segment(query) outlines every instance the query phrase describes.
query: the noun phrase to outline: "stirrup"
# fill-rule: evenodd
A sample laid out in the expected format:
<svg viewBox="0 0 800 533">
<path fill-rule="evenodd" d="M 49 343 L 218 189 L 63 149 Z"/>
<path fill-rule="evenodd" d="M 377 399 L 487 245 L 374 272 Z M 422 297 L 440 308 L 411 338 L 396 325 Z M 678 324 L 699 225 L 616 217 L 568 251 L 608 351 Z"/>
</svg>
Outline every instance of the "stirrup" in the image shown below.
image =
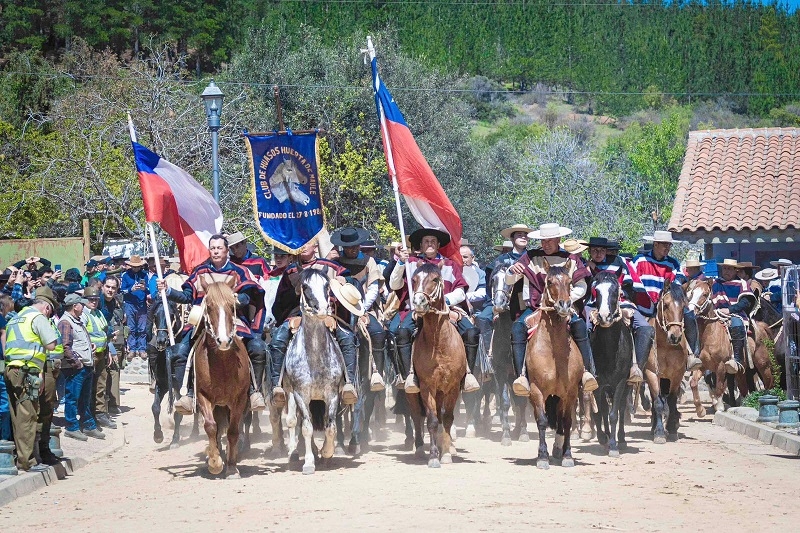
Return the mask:
<svg viewBox="0 0 800 533">
<path fill-rule="evenodd" d="M 638 366 L 639 365 L 635 365 L 631 367 L 629 376 L 627 380 L 627 384 L 634 386 L 636 386 L 643 382 L 643 374 L 641 370 Z"/>
<path fill-rule="evenodd" d="M 413 372 L 405 379 L 404 389 L 407 394 L 415 394 L 420 392 L 417 380 Z"/>
<path fill-rule="evenodd" d="M 377 372 L 373 372 L 370 382 L 370 390 L 373 392 L 377 392 L 381 391 L 385 389 L 385 383 L 381 375 Z"/>
<path fill-rule="evenodd" d="M 599 386 L 594 376 L 588 371 L 584 371 L 582 379 L 583 392 L 591 392 L 597 390 Z"/>
<path fill-rule="evenodd" d="M 523 376 L 519 376 L 512 384 L 512 390 L 516 396 L 527 397 L 530 395 L 530 385 L 527 377 Z"/>
<path fill-rule="evenodd" d="M 265 410 L 266 406 L 263 395 L 258 391 L 254 391 L 249 397 L 251 407 L 251 411 L 255 412 L 259 412 Z"/>
<path fill-rule="evenodd" d="M 702 360 L 698 357 L 690 354 L 687 358 L 687 371 L 693 371 L 701 368 L 702 364 Z"/>
<path fill-rule="evenodd" d="M 477 380 L 472 373 L 466 373 L 463 389 L 463 391 L 468 393 L 473 392 L 480 390 L 480 386 Z"/>
<path fill-rule="evenodd" d="M 286 395 L 284 389 L 278 385 L 273 388 L 272 396 L 271 401 L 272 405 L 277 408 L 283 408 L 286 404 Z"/>
<path fill-rule="evenodd" d="M 724 362 L 724 366 L 727 374 L 737 374 L 740 370 L 744 371 L 744 367 L 734 359 L 730 359 Z"/>
<path fill-rule="evenodd" d="M 397 389 L 402 391 L 405 387 L 405 382 L 401 375 L 397 374 L 393 383 L 393 386 Z"/>
<path fill-rule="evenodd" d="M 342 390 L 342 402 L 346 405 L 351 405 L 357 403 L 358 397 L 354 387 L 351 383 L 346 383 Z"/>
<path fill-rule="evenodd" d="M 175 402 L 174 407 L 176 412 L 180 414 L 185 416 L 189 416 L 194 414 L 194 402 L 192 397 L 188 395 L 184 395 Z"/>
</svg>

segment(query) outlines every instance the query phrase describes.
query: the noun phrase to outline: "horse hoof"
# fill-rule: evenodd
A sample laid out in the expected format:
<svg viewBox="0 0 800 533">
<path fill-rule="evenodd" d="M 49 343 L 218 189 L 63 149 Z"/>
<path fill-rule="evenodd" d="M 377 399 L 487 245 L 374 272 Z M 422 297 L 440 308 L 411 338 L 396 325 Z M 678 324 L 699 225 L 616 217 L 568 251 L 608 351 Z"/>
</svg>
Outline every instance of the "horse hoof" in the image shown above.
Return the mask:
<svg viewBox="0 0 800 533">
<path fill-rule="evenodd" d="M 626 451 L 628 447 L 627 442 L 623 441 L 619 440 L 621 441 L 618 441 L 618 449 L 621 451 Z"/>
<path fill-rule="evenodd" d="M 592 440 L 593 436 L 591 431 L 586 432 L 582 431 L 580 433 L 580 437 L 583 442 L 588 442 Z"/>
<path fill-rule="evenodd" d="M 654 443 L 657 444 L 664 444 L 667 442 L 665 437 L 663 436 L 658 436 L 654 438 Z"/>
<path fill-rule="evenodd" d="M 611 448 L 608 452 L 608 456 L 612 458 L 619 458 L 620 456 L 620 451 L 618 450 L 611 450 Z"/>
<path fill-rule="evenodd" d="M 414 450 L 414 439 L 412 438 L 407 438 L 404 442 L 403 446 L 403 450 L 407 451 L 411 451 Z"/>
<path fill-rule="evenodd" d="M 169 448 L 170 450 L 174 450 L 178 448 L 180 446 L 178 442 L 171 442 Z"/>
<path fill-rule="evenodd" d="M 476 436 L 476 430 L 474 426 L 472 425 L 468 425 L 465 431 L 465 438 L 475 438 Z"/>
<path fill-rule="evenodd" d="M 299 461 L 299 452 L 295 451 L 289 455 L 289 461 L 292 462 Z"/>
<path fill-rule="evenodd" d="M 162 443 L 164 438 L 163 433 L 163 432 L 159 430 L 160 431 L 154 431 L 153 438 L 154 442 L 158 444 Z"/>
<path fill-rule="evenodd" d="M 226 477 L 227 480 L 236 480 L 241 479 L 241 477 L 238 471 L 239 470 L 235 470 L 231 473 L 228 473 Z"/>
<path fill-rule="evenodd" d="M 417 447 L 415 452 L 415 456 L 419 458 L 425 458 L 427 455 L 424 449 L 424 446 L 419 446 L 421 447 Z"/>
<path fill-rule="evenodd" d="M 314 474 L 315 472 L 315 465 L 304 465 L 302 471 L 303 474 L 306 475 Z"/>
<path fill-rule="evenodd" d="M 549 460 L 547 459 L 538 459 L 536 465 L 537 469 L 540 469 L 545 470 L 549 469 Z"/>
<path fill-rule="evenodd" d="M 446 453 L 442 455 L 441 460 L 440 459 L 441 464 L 452 464 L 452 456 L 450 453 Z"/>
<path fill-rule="evenodd" d="M 344 448 L 341 446 L 336 446 L 334 451 L 334 455 L 338 456 L 342 456 L 346 455 Z"/>
<path fill-rule="evenodd" d="M 701 409 L 697 409 L 696 413 L 698 418 L 704 418 L 706 415 L 707 414 L 705 408 L 699 408 Z"/>
<path fill-rule="evenodd" d="M 209 459 L 208 464 L 208 469 L 210 474 L 214 475 L 218 475 L 222 472 L 223 468 L 223 460 L 219 457 L 215 457 L 217 458 Z"/>
<path fill-rule="evenodd" d="M 571 468 L 575 466 L 574 459 L 570 457 L 571 458 L 564 458 L 561 463 L 561 467 Z"/>
<path fill-rule="evenodd" d="M 428 467 L 431 468 L 440 468 L 441 464 L 439 460 L 434 458 L 435 459 L 430 459 L 428 462 Z"/>
<path fill-rule="evenodd" d="M 525 431 L 524 431 L 520 434 L 519 438 L 519 442 L 529 442 L 530 440 L 530 438 L 527 432 Z"/>
<path fill-rule="evenodd" d="M 667 441 L 670 442 L 677 442 L 678 440 L 678 433 L 676 432 L 674 433 L 668 433 L 667 437 Z"/>
<path fill-rule="evenodd" d="M 360 455 L 361 453 L 361 448 L 360 444 L 350 444 L 348 447 L 348 451 L 350 455 L 355 456 Z"/>
<path fill-rule="evenodd" d="M 512 445 L 512 441 L 510 437 L 503 437 L 500 444 L 502 445 L 500 446 L 510 446 Z"/>
</svg>

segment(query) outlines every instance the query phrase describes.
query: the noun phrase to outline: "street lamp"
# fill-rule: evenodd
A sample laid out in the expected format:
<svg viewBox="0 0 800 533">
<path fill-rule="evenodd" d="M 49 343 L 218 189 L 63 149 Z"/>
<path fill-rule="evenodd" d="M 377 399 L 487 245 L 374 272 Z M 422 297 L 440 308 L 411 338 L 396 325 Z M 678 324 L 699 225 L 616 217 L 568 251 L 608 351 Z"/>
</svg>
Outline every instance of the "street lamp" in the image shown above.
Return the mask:
<svg viewBox="0 0 800 533">
<path fill-rule="evenodd" d="M 209 84 L 204 90 L 201 96 L 204 102 L 208 125 L 212 138 L 212 170 L 213 196 L 216 202 L 219 203 L 219 181 L 218 148 L 218 131 L 220 128 L 220 117 L 222 109 L 224 95 L 212 78 Z"/>
</svg>

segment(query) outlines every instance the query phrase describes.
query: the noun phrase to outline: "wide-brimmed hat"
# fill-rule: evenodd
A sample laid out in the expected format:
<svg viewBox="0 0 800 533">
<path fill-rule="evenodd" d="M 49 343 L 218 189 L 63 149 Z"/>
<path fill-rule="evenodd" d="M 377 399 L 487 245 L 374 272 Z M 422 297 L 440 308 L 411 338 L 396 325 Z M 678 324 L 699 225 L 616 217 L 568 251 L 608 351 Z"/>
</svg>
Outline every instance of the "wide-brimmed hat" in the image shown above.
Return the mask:
<svg viewBox="0 0 800 533">
<path fill-rule="evenodd" d="M 330 240 L 333 245 L 345 247 L 356 246 L 360 245 L 369 239 L 369 232 L 363 228 L 351 227 L 346 227 L 335 230 L 331 235 Z"/>
<path fill-rule="evenodd" d="M 792 261 L 788 259 L 783 258 L 773 261 L 771 261 L 770 264 L 771 265 L 777 269 L 783 266 L 792 266 Z"/>
<path fill-rule="evenodd" d="M 588 247 L 596 247 L 609 248 L 610 241 L 605 237 L 591 237 L 588 242 Z"/>
<path fill-rule="evenodd" d="M 83 291 L 83 295 L 85 299 L 94 298 L 99 298 L 100 296 L 100 292 L 98 288 L 96 287 L 86 287 Z"/>
<path fill-rule="evenodd" d="M 137 267 L 144 266 L 148 263 L 139 255 L 134 254 L 124 263 L 130 267 Z"/>
<path fill-rule="evenodd" d="M 330 288 L 337 300 L 341 304 L 352 313 L 357 316 L 362 316 L 364 312 L 361 294 L 356 287 L 349 283 L 342 284 L 335 278 L 330 280 Z"/>
<path fill-rule="evenodd" d="M 535 231 L 535 229 L 530 227 L 525 224 L 515 224 L 500 231 L 501 236 L 505 239 L 511 239 L 511 235 L 516 232 L 523 232 L 527 235 L 531 232 Z"/>
<path fill-rule="evenodd" d="M 247 239 L 243 233 L 237 231 L 227 236 L 228 245 L 229 247 L 242 242 L 246 241 Z"/>
<path fill-rule="evenodd" d="M 746 261 L 742 262 L 739 262 L 737 266 L 738 269 L 753 269 L 755 266 L 752 262 Z"/>
<path fill-rule="evenodd" d="M 365 241 L 360 245 L 360 249 L 373 250 L 377 248 L 377 246 L 374 240 L 370 239 L 369 239 Z"/>
<path fill-rule="evenodd" d="M 755 274 L 755 279 L 762 281 L 770 281 L 778 278 L 779 276 L 778 270 L 774 268 L 765 268 Z"/>
<path fill-rule="evenodd" d="M 722 261 L 717 261 L 718 266 L 729 266 L 735 268 L 739 268 L 739 264 L 740 264 L 736 259 L 730 258 L 726 258 Z"/>
<path fill-rule="evenodd" d="M 672 243 L 674 244 L 684 242 L 679 240 L 675 240 L 672 235 L 671 231 L 656 230 L 652 236 L 644 236 L 642 239 L 647 242 L 653 242 Z"/>
<path fill-rule="evenodd" d="M 685 268 L 698 268 L 702 267 L 706 265 L 706 263 L 695 259 L 690 259 L 685 261 Z"/>
<path fill-rule="evenodd" d="M 34 299 L 38 298 L 42 299 L 48 303 L 55 311 L 57 308 L 57 299 L 55 295 L 50 287 L 43 286 L 36 289 L 34 293 Z"/>
<path fill-rule="evenodd" d="M 412 233 L 409 237 L 410 243 L 415 250 L 420 248 L 422 238 L 426 236 L 435 236 L 439 242 L 439 248 L 443 247 L 450 243 L 452 237 L 446 232 L 432 228 L 420 228 Z"/>
<path fill-rule="evenodd" d="M 505 240 L 502 244 L 493 246 L 493 249 L 497 251 L 502 251 L 505 249 L 512 249 L 513 247 L 513 242 L 509 240 Z"/>
<path fill-rule="evenodd" d="M 585 240 L 571 239 L 564 240 L 561 244 L 564 250 L 565 250 L 571 254 L 579 254 L 583 252 L 588 249 L 589 245 Z"/>
<path fill-rule="evenodd" d="M 66 294 L 66 296 L 64 299 L 64 305 L 72 305 L 80 303 L 84 305 L 88 303 L 87 299 L 76 293 Z"/>
<path fill-rule="evenodd" d="M 563 237 L 572 233 L 570 228 L 563 227 L 556 223 L 547 223 L 539 226 L 539 229 L 528 233 L 528 237 L 532 239 L 539 239 L 539 240 Z"/>
</svg>

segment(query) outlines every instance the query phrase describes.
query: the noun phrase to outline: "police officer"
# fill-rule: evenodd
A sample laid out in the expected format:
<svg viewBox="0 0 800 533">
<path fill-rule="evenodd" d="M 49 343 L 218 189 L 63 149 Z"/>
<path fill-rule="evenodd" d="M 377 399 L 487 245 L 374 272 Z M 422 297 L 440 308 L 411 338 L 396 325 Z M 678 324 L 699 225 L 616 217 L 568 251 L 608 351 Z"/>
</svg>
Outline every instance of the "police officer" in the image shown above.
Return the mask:
<svg viewBox="0 0 800 533">
<path fill-rule="evenodd" d="M 34 465 L 34 449 L 39 408 L 39 393 L 42 382 L 41 374 L 47 360 L 47 352 L 56 348 L 57 336 L 49 321 L 57 306 L 55 296 L 49 287 L 42 287 L 37 290 L 33 303 L 8 322 L 7 329 L 4 377 L 10 404 L 11 415 L 17 459 L 17 467 L 22 470 L 30 470 L 41 471 L 47 469 L 47 465 Z"/>
<path fill-rule="evenodd" d="M 108 417 L 108 406 L 106 398 L 108 374 L 108 368 L 110 364 L 109 347 L 109 325 L 105 316 L 99 308 L 100 304 L 100 291 L 96 286 L 84 288 L 84 298 L 88 301 L 83 312 L 85 318 L 86 328 L 89 333 L 90 339 L 95 348 L 93 353 L 94 365 L 93 385 L 92 389 L 95 419 L 99 426 L 116 429 L 118 425 Z"/>
</svg>

